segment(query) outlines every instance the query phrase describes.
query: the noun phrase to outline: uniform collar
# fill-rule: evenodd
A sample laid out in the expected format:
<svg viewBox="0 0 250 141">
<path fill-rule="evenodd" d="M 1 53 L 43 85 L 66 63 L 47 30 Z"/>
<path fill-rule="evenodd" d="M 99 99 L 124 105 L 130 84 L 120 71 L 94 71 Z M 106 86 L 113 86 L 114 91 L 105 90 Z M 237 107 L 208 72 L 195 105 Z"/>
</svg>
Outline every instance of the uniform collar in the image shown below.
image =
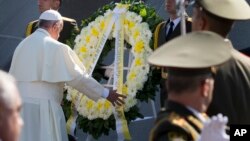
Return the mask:
<svg viewBox="0 0 250 141">
<path fill-rule="evenodd" d="M 178 103 L 174 101 L 168 101 L 167 104 L 167 109 L 166 107 L 167 111 L 171 111 L 173 110 L 177 113 L 182 116 L 191 115 L 195 116 L 196 117 L 193 112 L 189 110 L 186 106 L 181 104 L 182 103 Z"/>
<path fill-rule="evenodd" d="M 206 119 L 201 112 L 199 112 L 193 108 L 189 106 L 186 106 L 187 108 L 188 109 L 201 121 L 204 123 L 205 123 Z"/>
</svg>

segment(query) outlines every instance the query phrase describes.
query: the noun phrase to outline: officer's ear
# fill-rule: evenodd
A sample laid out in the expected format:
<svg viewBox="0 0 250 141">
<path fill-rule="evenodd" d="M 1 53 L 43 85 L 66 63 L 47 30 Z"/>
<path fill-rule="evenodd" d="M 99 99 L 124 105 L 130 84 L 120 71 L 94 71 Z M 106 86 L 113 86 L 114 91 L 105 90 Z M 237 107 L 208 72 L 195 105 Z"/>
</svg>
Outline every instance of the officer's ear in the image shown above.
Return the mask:
<svg viewBox="0 0 250 141">
<path fill-rule="evenodd" d="M 209 97 L 211 92 L 213 91 L 214 80 L 211 78 L 207 78 L 203 80 L 202 80 L 200 88 L 202 89 L 200 89 L 201 91 L 202 97 Z"/>
</svg>

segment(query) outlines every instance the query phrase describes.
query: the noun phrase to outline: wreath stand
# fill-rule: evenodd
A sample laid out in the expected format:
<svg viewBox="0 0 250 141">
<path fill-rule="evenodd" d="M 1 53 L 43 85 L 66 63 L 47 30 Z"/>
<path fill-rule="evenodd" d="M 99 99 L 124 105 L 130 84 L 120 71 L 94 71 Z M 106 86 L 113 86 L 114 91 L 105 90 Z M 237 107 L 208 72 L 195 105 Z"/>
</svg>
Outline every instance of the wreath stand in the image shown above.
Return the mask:
<svg viewBox="0 0 250 141">
<path fill-rule="evenodd" d="M 110 69 L 112 73 L 111 73 L 109 78 L 106 84 L 103 84 L 103 86 L 110 88 L 112 88 L 113 87 L 112 82 L 113 78 L 113 74 L 114 66 L 102 66 L 101 68 L 106 70 L 109 69 Z M 131 49 L 127 49 L 125 46 L 125 50 L 128 50 L 129 52 L 128 62 L 128 66 L 126 67 L 124 67 L 124 71 L 127 71 L 127 73 L 129 72 L 133 58 L 133 57 L 130 51 L 129 50 Z M 151 117 L 146 117 L 146 119 L 145 120 L 153 118 L 156 119 L 157 115 L 155 104 L 156 103 L 152 100 L 150 100 L 152 110 L 153 114 L 153 116 Z M 88 133 L 86 140 L 87 141 L 94 141 L 94 138 L 89 134 Z M 136 122 L 139 120 L 134 120 L 134 122 Z"/>
</svg>

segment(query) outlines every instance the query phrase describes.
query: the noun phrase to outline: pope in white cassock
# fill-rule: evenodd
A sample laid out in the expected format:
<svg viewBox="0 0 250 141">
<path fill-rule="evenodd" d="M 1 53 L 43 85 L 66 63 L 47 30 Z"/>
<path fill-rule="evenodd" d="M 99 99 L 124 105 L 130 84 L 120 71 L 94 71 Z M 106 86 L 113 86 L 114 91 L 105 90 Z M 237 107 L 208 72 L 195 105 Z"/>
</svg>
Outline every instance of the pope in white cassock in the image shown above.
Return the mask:
<svg viewBox="0 0 250 141">
<path fill-rule="evenodd" d="M 39 28 L 31 35 L 22 41 L 15 50 L 11 65 L 10 72 L 16 79 L 23 101 L 23 109 L 22 114 L 24 121 L 24 127 L 22 131 L 21 141 L 68 141 L 66 130 L 66 124 L 63 112 L 60 105 L 63 95 L 63 88 L 65 83 L 70 86 L 75 88 L 94 100 L 97 100 L 102 97 L 107 98 L 113 105 L 115 104 L 120 105 L 124 103 L 123 99 L 125 97 L 116 93 L 115 91 L 110 91 L 101 85 L 91 77 L 88 77 L 82 64 L 75 53 L 74 53 L 70 47 L 57 41 L 60 32 L 63 27 L 62 17 L 57 11 L 51 10 L 46 10 L 39 18 Z"/>
</svg>

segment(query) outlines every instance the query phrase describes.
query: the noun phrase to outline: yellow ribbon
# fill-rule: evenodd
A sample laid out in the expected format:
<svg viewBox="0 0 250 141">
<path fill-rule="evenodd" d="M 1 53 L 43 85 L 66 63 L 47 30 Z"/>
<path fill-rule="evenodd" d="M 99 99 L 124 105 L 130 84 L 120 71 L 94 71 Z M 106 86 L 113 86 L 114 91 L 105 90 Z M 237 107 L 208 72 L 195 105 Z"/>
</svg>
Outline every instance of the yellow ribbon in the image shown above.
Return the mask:
<svg viewBox="0 0 250 141">
<path fill-rule="evenodd" d="M 131 140 L 131 136 L 129 132 L 128 126 L 127 125 L 127 121 L 125 117 L 123 107 L 116 107 L 115 110 L 114 114 L 116 121 L 116 128 L 118 136 L 118 140 L 122 140 L 126 139 L 127 140 Z"/>
<path fill-rule="evenodd" d="M 76 102 L 77 95 L 72 95 L 72 100 L 71 107 L 70 107 L 72 112 L 68 120 L 67 119 L 66 127 L 67 133 L 73 136 L 74 136 L 74 132 L 76 127 L 76 120 L 78 116 L 76 111 L 74 107 L 74 103 Z"/>
<path fill-rule="evenodd" d="M 124 53 L 124 22 L 125 16 L 123 11 L 125 7 L 127 10 L 127 6 L 118 5 L 116 8 L 119 8 L 113 13 L 117 15 L 115 16 L 119 18 L 117 20 L 115 23 L 116 42 L 115 43 L 115 56 L 114 79 L 114 89 L 117 89 L 117 93 L 122 94 L 123 94 L 124 87 L 123 85 L 123 81 Z M 123 107 L 116 107 L 114 113 L 116 121 L 116 127 L 118 136 L 118 140 L 124 140 L 122 139 L 131 140 L 131 138 L 128 127 L 126 119 L 124 113 Z"/>
</svg>

